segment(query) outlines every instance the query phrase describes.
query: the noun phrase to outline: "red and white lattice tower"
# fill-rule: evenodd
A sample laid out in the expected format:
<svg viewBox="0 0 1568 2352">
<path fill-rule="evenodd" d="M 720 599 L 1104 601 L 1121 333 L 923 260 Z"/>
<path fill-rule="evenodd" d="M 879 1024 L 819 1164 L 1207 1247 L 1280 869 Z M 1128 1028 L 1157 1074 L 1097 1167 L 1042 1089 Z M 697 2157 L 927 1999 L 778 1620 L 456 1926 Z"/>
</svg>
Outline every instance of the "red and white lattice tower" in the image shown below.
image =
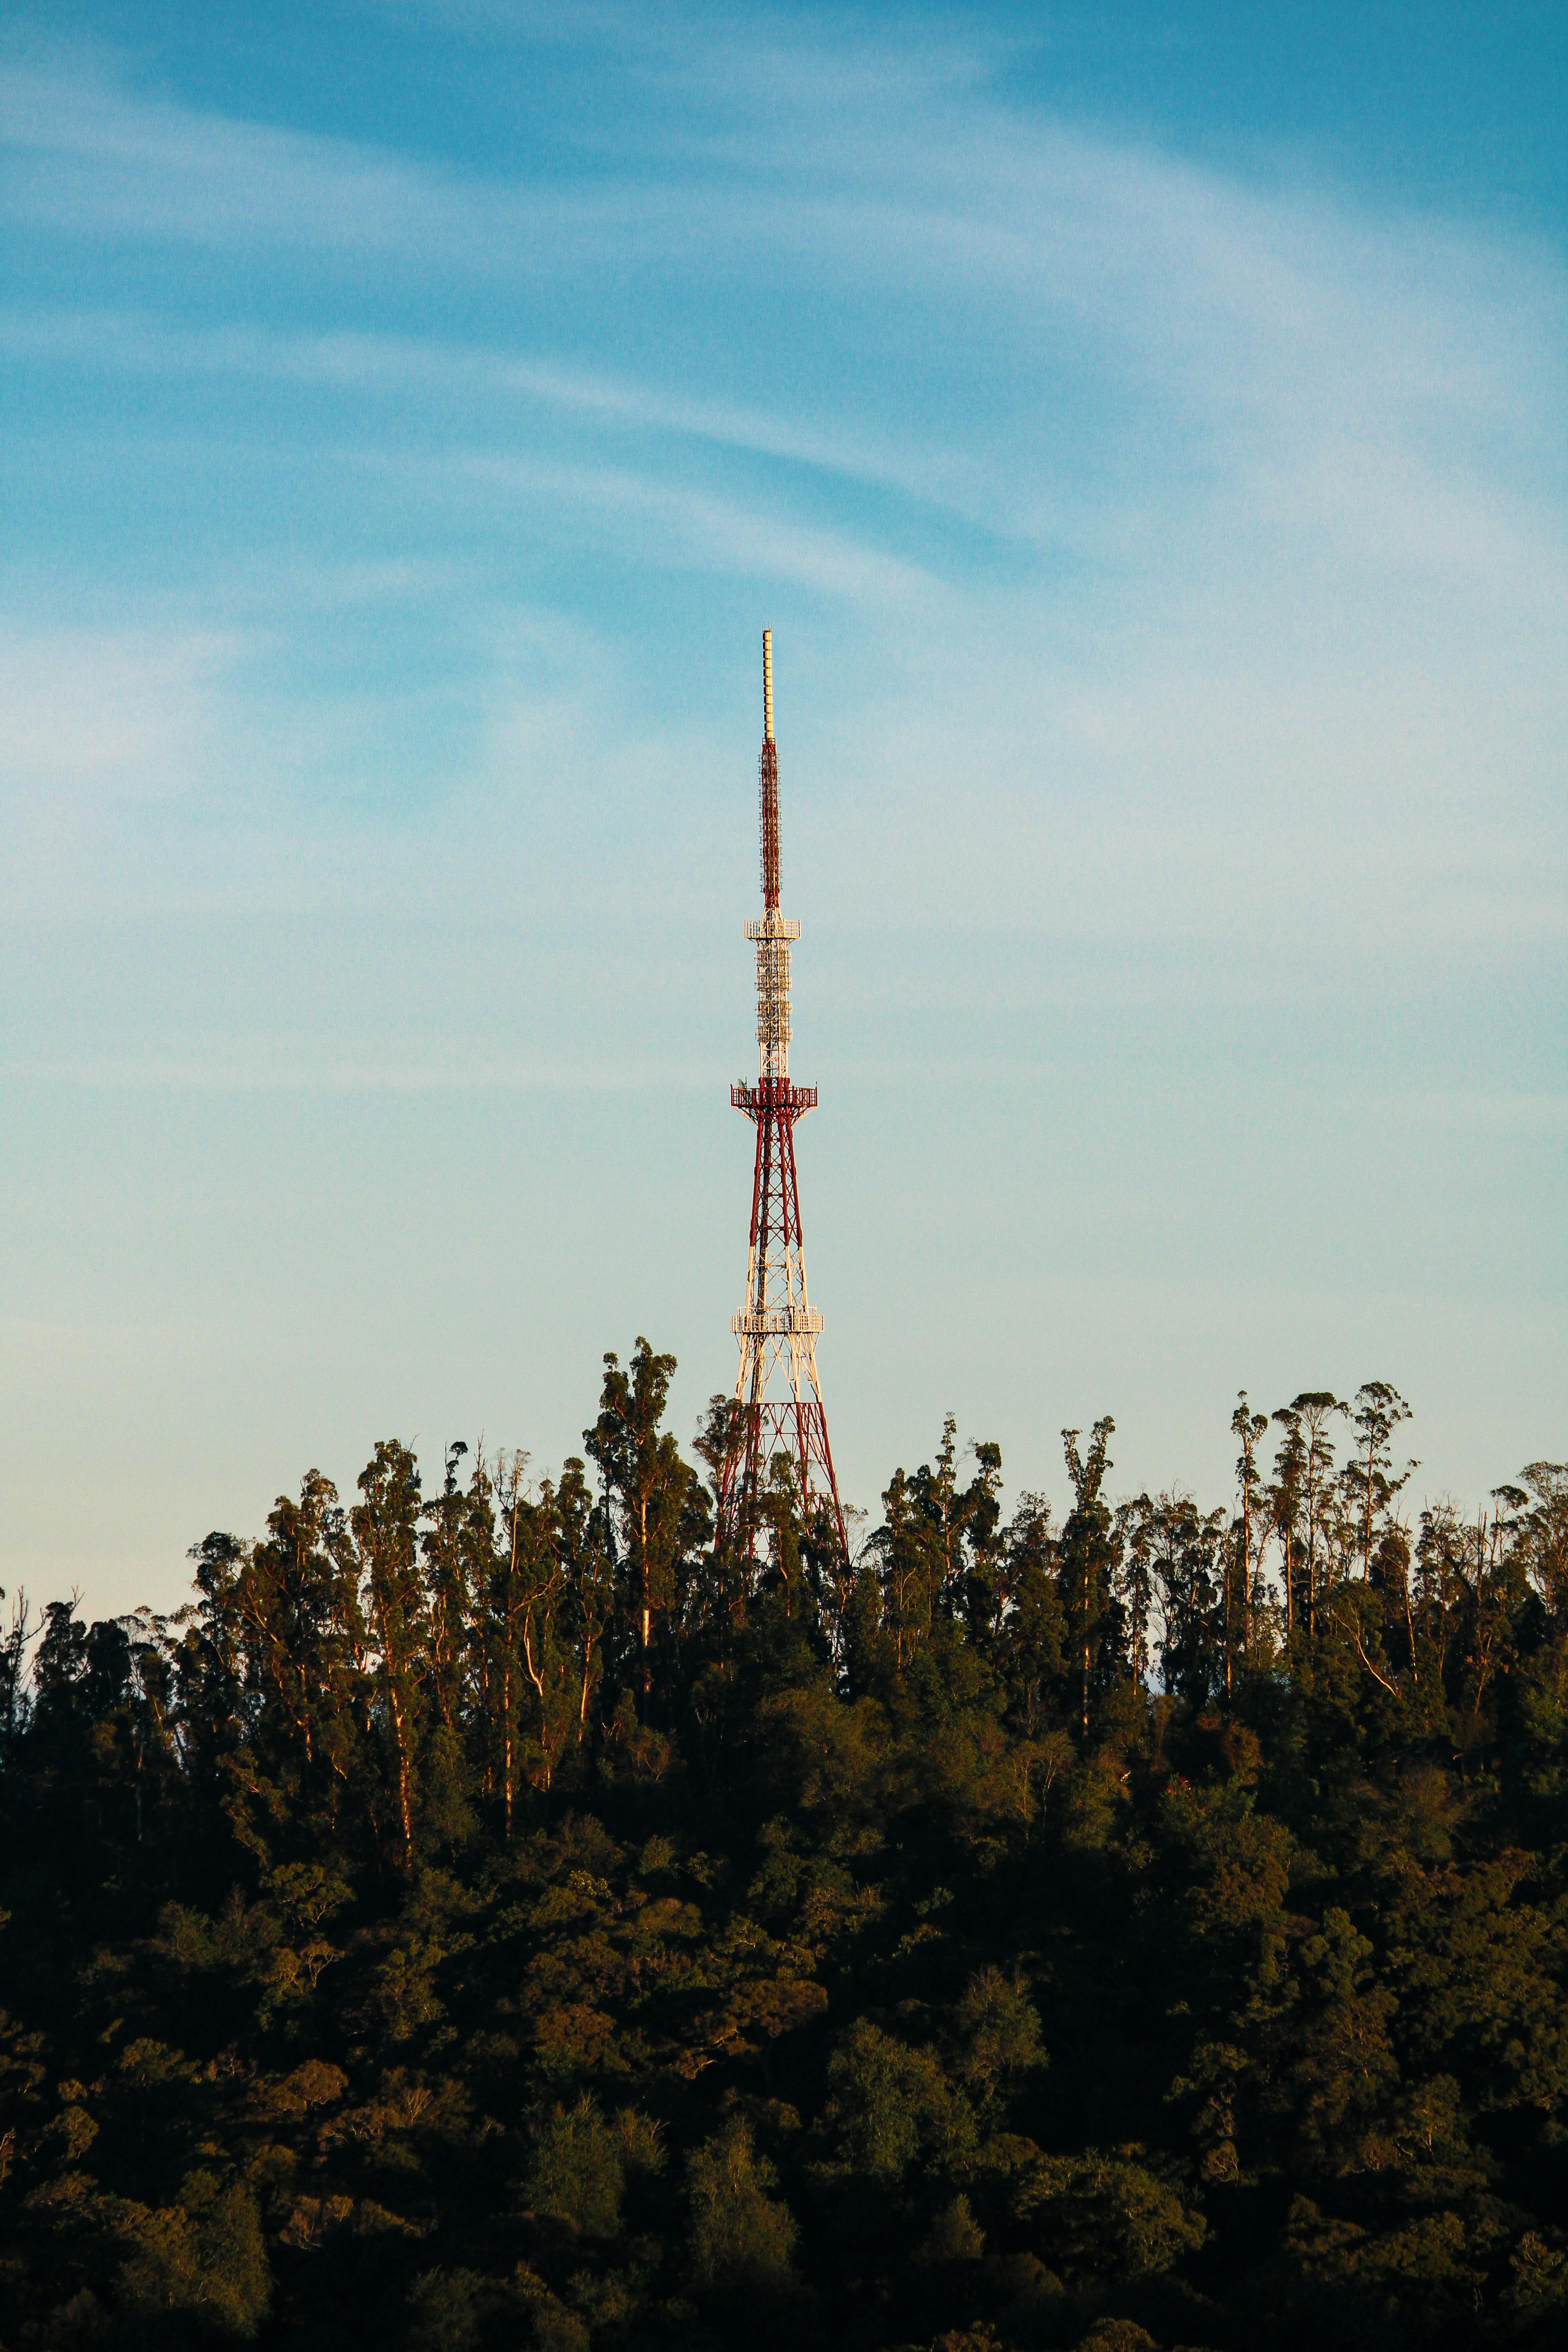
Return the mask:
<svg viewBox="0 0 1568 2352">
<path fill-rule="evenodd" d="M 781 1450 L 793 1460 L 808 1523 L 826 1510 L 840 1548 L 847 1549 L 816 1364 L 816 1343 L 824 1320 L 808 1302 L 794 1140 L 795 1121 L 817 1105 L 817 1089 L 792 1086 L 788 1072 L 790 942 L 799 938 L 800 925 L 781 916 L 777 757 L 773 734 L 771 630 L 763 631 L 764 733 L 760 762 L 763 919 L 745 925 L 745 936 L 756 945 L 758 1084 L 731 1087 L 731 1103 L 756 1124 L 756 1143 L 745 1305 L 731 1322 L 739 1341 L 736 1427 L 721 1475 L 721 1516 L 726 1525 L 749 1543 L 755 1534 L 758 1494 Z"/>
</svg>

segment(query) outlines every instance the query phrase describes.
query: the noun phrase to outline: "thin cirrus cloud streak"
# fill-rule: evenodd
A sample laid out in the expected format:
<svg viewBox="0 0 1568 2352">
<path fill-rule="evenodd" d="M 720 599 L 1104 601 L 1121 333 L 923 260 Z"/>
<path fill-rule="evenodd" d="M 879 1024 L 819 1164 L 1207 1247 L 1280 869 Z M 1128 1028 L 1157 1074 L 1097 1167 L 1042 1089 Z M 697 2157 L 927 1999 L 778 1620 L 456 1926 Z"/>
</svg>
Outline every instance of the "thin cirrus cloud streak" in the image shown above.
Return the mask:
<svg viewBox="0 0 1568 2352">
<path fill-rule="evenodd" d="M 920 600 L 928 582 L 917 567 L 826 530 L 805 528 L 733 501 L 608 467 L 563 467 L 476 456 L 458 460 L 471 479 L 531 505 L 542 498 L 558 501 L 579 515 L 596 515 L 624 548 L 628 523 L 642 531 L 649 559 L 809 588 L 825 595 L 869 602 L 903 612 Z"/>
<path fill-rule="evenodd" d="M 1063 269 L 1058 232 L 1010 233 L 1012 300 L 991 323 L 991 341 L 1039 331 L 1023 311 L 1040 286 L 1058 303 L 1065 289 L 1107 341 L 1139 346 L 1144 377 L 1176 411 L 1221 506 L 1228 493 L 1244 521 L 1298 530 L 1335 560 L 1447 567 L 1476 581 L 1529 571 L 1531 599 L 1561 602 L 1564 567 L 1561 511 L 1548 516 L 1510 480 L 1508 447 L 1542 440 L 1560 371 L 1539 361 L 1543 324 L 1562 307 L 1561 289 L 1533 259 L 1495 266 L 1484 295 L 1476 285 L 1486 254 L 1462 248 L 1457 296 L 1445 310 L 1431 289 L 1454 237 L 1334 236 L 1332 223 L 1271 218 L 1255 197 L 1191 186 L 1191 172 L 1171 168 L 1159 195 L 1134 207 L 1133 219 L 1150 228 L 1139 271 L 1104 287 L 1093 269 Z M 332 375 L 348 387 L 479 384 L 579 410 L 609 425 L 689 436 L 839 471 L 946 504 L 1001 534 L 1031 536 L 1108 562 L 1170 529 L 1172 497 L 1139 481 L 1101 503 L 1043 482 L 1027 419 L 999 418 L 992 465 L 942 450 L 941 431 L 921 435 L 918 453 L 796 426 L 731 405 L 682 398 L 657 386 L 444 345 L 347 336 L 308 339 L 253 338 L 252 365 Z M 1102 204 L 1101 238 L 1113 249 L 1129 237 L 1123 156 L 1093 151 L 1078 176 L 1080 197 Z M 818 250 L 864 250 L 861 218 L 819 207 Z M 211 359 L 244 371 L 246 333 L 206 344 Z M 974 268 L 976 233 L 960 222 L 952 267 Z M 920 256 L 924 278 L 942 278 L 937 249 L 928 236 Z M 1436 410 L 1427 387 L 1437 375 L 1454 392 Z M 1279 246 L 1295 247 L 1281 280 Z M 1168 215 L 1190 215 L 1174 234 Z"/>
<path fill-rule="evenodd" d="M 830 142 L 805 157 L 829 197 L 777 189 L 767 135 L 732 160 L 721 203 L 700 176 L 560 197 L 593 218 L 592 244 L 618 213 L 627 234 L 653 236 L 666 268 L 716 269 L 725 253 L 782 245 L 828 285 L 908 279 L 929 298 L 956 299 L 983 356 L 1046 350 L 1065 319 L 1092 333 L 1091 369 L 1127 366 L 1211 478 L 1250 492 L 1268 521 L 1319 522 L 1344 542 L 1363 504 L 1324 501 L 1323 484 L 1376 472 L 1382 512 L 1360 538 L 1381 561 L 1430 530 L 1434 490 L 1462 514 L 1472 563 L 1485 537 L 1507 541 L 1508 457 L 1498 439 L 1539 445 L 1563 387 L 1563 272 L 1542 255 L 1418 223 L 1367 226 L 1310 197 L 1268 199 L 1182 164 L 1072 132 L 1025 128 L 946 92 L 940 123 L 856 142 L 852 168 Z M 530 274 L 563 254 L 556 192 L 460 183 L 453 173 L 368 158 L 347 142 L 259 130 L 38 70 L 20 70 L 1 119 L 8 144 L 41 167 L 11 181 L 7 203 L 20 223 L 68 200 L 50 164 L 70 165 L 69 225 L 81 233 L 215 241 L 253 251 L 279 233 L 324 252 L 367 235 L 408 256 L 437 234 L 459 275 Z M 1110 553 L 1119 534 L 1165 526 L 1169 499 L 1124 498 L 1121 520 L 1041 484 L 1030 444 L 1039 420 L 1002 402 L 989 469 L 926 428 L 903 451 L 653 386 L 516 356 L 353 334 L 289 338 L 245 328 L 196 331 L 141 327 L 141 362 L 327 376 L 349 388 L 486 384 L 632 426 L 686 434 L 942 499 L 996 528 Z M 11 348 L 91 334 L 90 321 L 10 320 Z M 1562 577 L 1561 529 L 1547 553 Z M 1399 503 L 1388 487 L 1416 471 Z M 877 173 L 898 194 L 865 192 Z"/>
<path fill-rule="evenodd" d="M 345 140 L 284 132 L 128 95 L 101 78 L 15 66 L 0 83 L 0 138 L 16 159 L 4 201 L 12 218 L 101 236 L 147 236 L 262 250 L 276 235 L 327 253 L 365 238 L 418 261 L 426 228 L 468 277 L 578 265 L 582 253 L 559 242 L 564 220 L 576 215 L 595 240 L 613 219 L 681 267 L 721 264 L 728 256 L 769 247 L 795 252 L 854 284 L 899 278 L 912 259 L 922 284 L 962 284 L 1048 303 L 1156 352 L 1167 379 L 1197 390 L 1222 333 L 1240 368 L 1207 389 L 1224 410 L 1264 383 L 1276 397 L 1305 361 L 1353 359 L 1355 389 L 1431 403 L 1433 363 L 1440 365 L 1442 412 L 1518 413 L 1509 330 L 1528 314 L 1539 352 L 1543 324 L 1563 332 L 1564 273 L 1550 255 L 1493 236 L 1422 222 L 1370 223 L 1310 193 L 1271 197 L 1161 155 L 1073 131 L 1020 123 L 965 90 L 879 136 L 859 124 L 848 147 L 830 126 L 811 134 L 775 107 L 727 152 L 710 145 L 660 185 L 645 176 L 569 190 L 465 180 L 453 171 L 376 157 Z M 777 174 L 786 159 L 811 191 L 805 199 Z M 821 58 L 800 68 L 805 89 L 833 68 Z M 1549 404 L 1561 379 L 1561 348 L 1540 396 Z M 695 164 L 725 166 L 721 190 Z M 1321 387 L 1301 383 L 1303 405 Z"/>
<path fill-rule="evenodd" d="M 289 333 L 252 326 L 173 328 L 152 315 L 114 311 L 17 311 L 0 313 L 0 352 L 16 360 L 165 378 L 201 376 L 280 383 L 416 401 L 433 394 L 559 407 L 629 429 L 702 442 L 892 488 L 1005 531 L 1019 528 L 1020 517 L 994 510 L 994 501 L 954 495 L 962 482 L 979 480 L 979 468 L 957 452 L 943 460 L 830 430 L 815 431 L 742 404 L 671 394 L 657 386 L 457 341 L 366 332 Z"/>
<path fill-rule="evenodd" d="M 697 220 L 681 191 L 615 184 L 581 189 L 479 182 L 456 171 L 409 163 L 342 138 L 277 129 L 127 93 L 101 68 L 18 63 L 0 79 L 0 142 L 12 155 L 5 210 L 19 226 L 77 235 L 244 249 L 365 255 L 412 269 L 437 258 L 479 280 L 524 271 L 548 279 L 601 260 L 608 238 L 619 258 L 640 253 L 668 262 L 694 236 L 710 236 L 724 220 L 724 206 L 714 203 Z"/>
</svg>

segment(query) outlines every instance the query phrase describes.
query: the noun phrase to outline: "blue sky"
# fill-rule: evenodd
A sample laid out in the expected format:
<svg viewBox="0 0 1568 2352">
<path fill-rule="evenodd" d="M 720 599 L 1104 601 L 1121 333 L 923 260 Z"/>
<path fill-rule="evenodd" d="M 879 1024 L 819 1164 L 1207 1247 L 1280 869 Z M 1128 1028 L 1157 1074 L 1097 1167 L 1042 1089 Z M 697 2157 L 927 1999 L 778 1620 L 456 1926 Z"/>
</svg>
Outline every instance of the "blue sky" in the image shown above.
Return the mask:
<svg viewBox="0 0 1568 2352">
<path fill-rule="evenodd" d="M 579 1444 L 603 1353 L 644 1333 L 679 1356 L 678 1426 L 731 1378 L 751 1145 L 726 1088 L 750 1064 L 759 629 L 775 630 L 786 910 L 801 919 L 793 1061 L 823 1098 L 799 1140 L 806 1236 L 836 1458 L 858 1505 L 935 1444 L 942 1412 L 1002 1443 L 1009 1483 L 1062 1493 L 1058 1428 L 1116 1413 L 1115 1484 L 1228 1491 L 1230 1404 L 1387 1377 L 1412 1399 L 1420 1488 L 1472 1501 L 1530 1459 L 1568 1454 L 1564 1225 L 1568 463 L 1568 38 L 1560 9 L 578 10 L 474 5 L 70 8 L 11 17 L 0 51 L 0 1580 L 111 1608 L 178 1597 L 187 1547 L 216 1523 L 249 1530 L 312 1463 L 349 1486 L 378 1435 L 525 1445 L 542 1469 Z"/>
</svg>

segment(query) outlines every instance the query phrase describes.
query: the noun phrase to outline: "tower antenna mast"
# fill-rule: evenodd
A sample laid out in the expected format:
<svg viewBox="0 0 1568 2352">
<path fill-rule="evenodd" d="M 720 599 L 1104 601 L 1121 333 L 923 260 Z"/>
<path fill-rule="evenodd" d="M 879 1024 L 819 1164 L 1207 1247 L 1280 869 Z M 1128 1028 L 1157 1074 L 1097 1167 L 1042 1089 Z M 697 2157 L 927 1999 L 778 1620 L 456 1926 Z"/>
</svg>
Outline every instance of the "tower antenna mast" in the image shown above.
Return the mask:
<svg viewBox="0 0 1568 2352">
<path fill-rule="evenodd" d="M 807 1523 L 826 1511 L 841 1551 L 847 1549 L 817 1370 L 816 1345 L 824 1319 L 808 1301 L 794 1140 L 795 1121 L 817 1105 L 817 1088 L 792 1086 L 788 1066 L 790 1034 L 790 944 L 800 937 L 800 925 L 780 912 L 779 794 L 773 715 L 772 632 L 763 633 L 763 739 L 759 766 L 763 917 L 745 925 L 745 937 L 755 944 L 759 1074 L 757 1083 L 731 1087 L 731 1104 L 755 1123 L 756 1139 L 745 1304 L 731 1323 L 739 1342 L 735 1424 L 721 1475 L 720 1522 L 749 1549 L 754 1538 L 761 1486 L 780 1452 L 792 1459 Z"/>
</svg>

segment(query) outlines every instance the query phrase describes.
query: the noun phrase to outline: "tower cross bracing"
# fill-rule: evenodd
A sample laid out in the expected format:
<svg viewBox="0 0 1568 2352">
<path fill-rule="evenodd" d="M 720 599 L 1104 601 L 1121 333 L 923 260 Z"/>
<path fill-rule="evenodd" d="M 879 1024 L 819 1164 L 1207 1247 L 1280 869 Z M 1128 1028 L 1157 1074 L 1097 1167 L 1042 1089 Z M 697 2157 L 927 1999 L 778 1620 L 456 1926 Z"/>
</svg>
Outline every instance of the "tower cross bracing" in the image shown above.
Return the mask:
<svg viewBox="0 0 1568 2352">
<path fill-rule="evenodd" d="M 755 950 L 759 1072 L 755 1086 L 744 1081 L 731 1088 L 731 1104 L 755 1123 L 756 1143 L 744 1307 L 731 1321 L 739 1343 L 734 1432 L 721 1474 L 721 1509 L 732 1532 L 749 1543 L 754 1538 L 758 1496 L 780 1452 L 793 1462 L 807 1521 L 826 1508 L 841 1549 L 847 1544 L 816 1359 L 823 1318 L 808 1299 L 794 1138 L 796 1121 L 817 1105 L 817 1089 L 793 1086 L 789 1076 L 791 946 L 800 936 L 800 924 L 784 917 L 780 906 L 778 762 L 774 740 L 771 630 L 763 630 L 763 737 L 759 769 L 763 916 L 743 928 Z"/>
</svg>

